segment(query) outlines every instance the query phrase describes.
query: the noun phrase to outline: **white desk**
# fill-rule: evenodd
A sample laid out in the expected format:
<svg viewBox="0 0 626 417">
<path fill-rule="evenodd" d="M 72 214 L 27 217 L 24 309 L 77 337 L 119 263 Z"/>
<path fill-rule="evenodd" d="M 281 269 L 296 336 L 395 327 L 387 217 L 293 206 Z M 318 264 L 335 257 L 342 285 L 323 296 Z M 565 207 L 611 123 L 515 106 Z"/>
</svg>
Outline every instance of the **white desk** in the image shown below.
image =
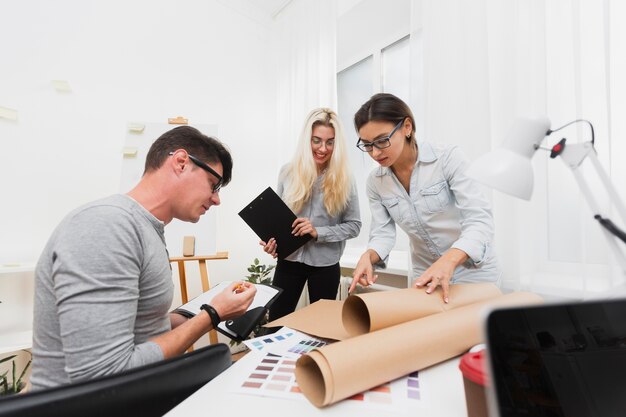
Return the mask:
<svg viewBox="0 0 626 417">
<path fill-rule="evenodd" d="M 392 250 L 389 255 L 389 258 L 387 264 L 387 268 L 378 270 L 378 272 L 382 272 L 395 275 L 401 275 L 406 277 L 407 275 L 410 263 L 409 255 L 407 251 Z M 358 261 L 365 250 L 365 248 L 355 248 L 347 247 L 344 252 L 340 260 L 341 267 L 354 268 Z"/>
<path fill-rule="evenodd" d="M 249 361 L 256 361 L 252 354 L 247 354 L 228 369 L 189 397 L 166 415 L 170 417 L 178 416 L 182 417 L 205 416 L 252 415 L 256 417 L 292 415 L 300 417 L 317 416 L 338 416 L 345 417 L 356 416 L 363 417 L 374 416 L 378 417 L 384 414 L 379 410 L 356 409 L 342 402 L 320 409 L 308 402 L 241 394 L 233 392 L 242 380 L 241 370 L 249 369 Z M 420 375 L 427 374 L 429 406 L 419 416 L 463 417 L 467 416 L 462 374 L 458 368 L 459 360 L 458 357 L 422 371 Z M 411 411 L 410 416 L 415 417 L 415 413 Z M 391 414 L 400 416 L 403 414 Z"/>
<path fill-rule="evenodd" d="M 4 354 L 18 351 L 24 349 L 30 349 L 32 346 L 32 330 L 24 330 L 22 331 L 16 331 L 4 333 L 0 333 L 0 357 Z"/>
<path fill-rule="evenodd" d="M 408 277 L 408 273 L 410 266 L 409 252 L 403 251 L 391 250 L 387 264 L 387 268 L 383 269 L 378 269 L 374 272 L 378 275 L 377 285 L 381 288 L 372 288 L 376 290 L 399 288 L 407 288 L 411 286 L 411 281 Z M 347 247 L 344 252 L 340 260 L 340 265 L 342 269 L 342 274 L 351 279 L 353 271 L 365 248 L 353 248 Z M 345 294 L 341 294 L 343 295 L 347 296 L 347 290 Z"/>
<path fill-rule="evenodd" d="M 0 318 L 0 356 L 8 352 L 12 352 L 31 347 L 32 341 L 34 274 L 35 265 L 32 263 L 12 266 L 0 265 Z"/>
</svg>

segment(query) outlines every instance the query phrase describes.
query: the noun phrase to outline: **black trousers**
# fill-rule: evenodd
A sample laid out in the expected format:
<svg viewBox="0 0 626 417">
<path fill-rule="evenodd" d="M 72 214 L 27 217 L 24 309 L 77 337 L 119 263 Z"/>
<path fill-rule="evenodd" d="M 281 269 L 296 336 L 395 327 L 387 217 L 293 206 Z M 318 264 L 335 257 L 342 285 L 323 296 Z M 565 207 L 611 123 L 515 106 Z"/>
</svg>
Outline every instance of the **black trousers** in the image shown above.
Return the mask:
<svg viewBox="0 0 626 417">
<path fill-rule="evenodd" d="M 333 300 L 336 298 L 340 279 L 340 267 L 339 263 L 330 266 L 320 267 L 315 267 L 298 262 L 294 262 L 283 260 L 278 260 L 273 279 L 273 285 L 283 289 L 277 300 L 271 305 L 269 315 L 269 321 L 274 320 L 284 316 L 293 312 L 302 293 L 305 283 L 307 283 L 309 298 L 309 302 L 313 303 L 321 299 L 329 299 Z"/>
</svg>

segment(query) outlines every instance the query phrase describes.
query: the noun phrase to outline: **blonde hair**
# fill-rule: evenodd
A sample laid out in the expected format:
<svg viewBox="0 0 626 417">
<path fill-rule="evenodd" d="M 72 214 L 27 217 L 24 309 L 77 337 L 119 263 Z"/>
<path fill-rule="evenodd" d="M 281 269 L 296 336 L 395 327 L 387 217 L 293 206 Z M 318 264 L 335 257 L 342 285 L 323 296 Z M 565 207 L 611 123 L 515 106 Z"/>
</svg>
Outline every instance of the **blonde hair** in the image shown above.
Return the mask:
<svg viewBox="0 0 626 417">
<path fill-rule="evenodd" d="M 306 119 L 299 138 L 299 143 L 295 154 L 285 173 L 289 181 L 286 186 L 283 198 L 286 203 L 295 213 L 299 213 L 305 203 L 310 199 L 314 183 L 318 176 L 316 164 L 314 160 L 311 145 L 312 132 L 314 127 L 320 125 L 334 128 L 334 147 L 328 166 L 325 172 L 322 187 L 324 198 L 324 205 L 328 213 L 332 216 L 337 216 L 346 208 L 351 190 L 351 180 L 348 168 L 347 152 L 342 127 L 335 112 L 327 108 L 318 108 L 311 111 Z"/>
</svg>

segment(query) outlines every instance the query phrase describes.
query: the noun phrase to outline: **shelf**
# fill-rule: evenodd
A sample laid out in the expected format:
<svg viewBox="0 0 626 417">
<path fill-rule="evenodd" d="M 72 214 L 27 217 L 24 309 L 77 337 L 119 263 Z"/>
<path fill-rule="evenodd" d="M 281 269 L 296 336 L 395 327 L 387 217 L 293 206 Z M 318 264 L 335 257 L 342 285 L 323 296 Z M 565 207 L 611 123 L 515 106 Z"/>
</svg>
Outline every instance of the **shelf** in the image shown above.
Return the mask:
<svg viewBox="0 0 626 417">
<path fill-rule="evenodd" d="M 35 262 L 31 263 L 7 264 L 0 264 L 0 275 L 27 272 L 34 272 L 35 268 Z"/>
<path fill-rule="evenodd" d="M 35 263 L 21 263 L 14 266 L 0 265 L 0 318 L 0 355 L 7 353 L 31 348 L 32 341 L 34 274 Z"/>
<path fill-rule="evenodd" d="M 27 330 L 25 331 L 21 331 L 11 332 L 4 334 L 0 334 L 0 355 L 11 352 L 18 351 L 22 349 L 30 349 L 32 346 L 32 330 Z"/>
</svg>

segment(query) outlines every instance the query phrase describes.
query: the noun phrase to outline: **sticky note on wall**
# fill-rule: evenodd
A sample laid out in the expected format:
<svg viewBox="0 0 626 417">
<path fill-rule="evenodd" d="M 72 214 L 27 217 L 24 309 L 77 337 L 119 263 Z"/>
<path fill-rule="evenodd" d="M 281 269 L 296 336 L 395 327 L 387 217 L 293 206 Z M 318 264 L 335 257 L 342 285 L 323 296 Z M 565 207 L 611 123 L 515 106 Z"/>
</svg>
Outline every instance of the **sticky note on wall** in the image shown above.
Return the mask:
<svg viewBox="0 0 626 417">
<path fill-rule="evenodd" d="M 72 91 L 72 90 L 68 82 L 64 80 L 52 80 L 51 82 L 54 88 L 57 92 L 67 93 Z"/>
<path fill-rule="evenodd" d="M 123 150 L 123 154 L 124 158 L 132 158 L 136 157 L 138 152 L 137 148 L 131 147 L 125 147 Z"/>
<path fill-rule="evenodd" d="M 129 131 L 135 133 L 139 133 L 143 132 L 145 128 L 145 124 L 141 123 L 131 122 L 129 122 L 127 126 Z"/>
<path fill-rule="evenodd" d="M 0 118 L 2 118 L 10 120 L 17 120 L 18 116 L 18 114 L 17 110 L 12 109 L 5 107 L 0 106 Z"/>
</svg>

